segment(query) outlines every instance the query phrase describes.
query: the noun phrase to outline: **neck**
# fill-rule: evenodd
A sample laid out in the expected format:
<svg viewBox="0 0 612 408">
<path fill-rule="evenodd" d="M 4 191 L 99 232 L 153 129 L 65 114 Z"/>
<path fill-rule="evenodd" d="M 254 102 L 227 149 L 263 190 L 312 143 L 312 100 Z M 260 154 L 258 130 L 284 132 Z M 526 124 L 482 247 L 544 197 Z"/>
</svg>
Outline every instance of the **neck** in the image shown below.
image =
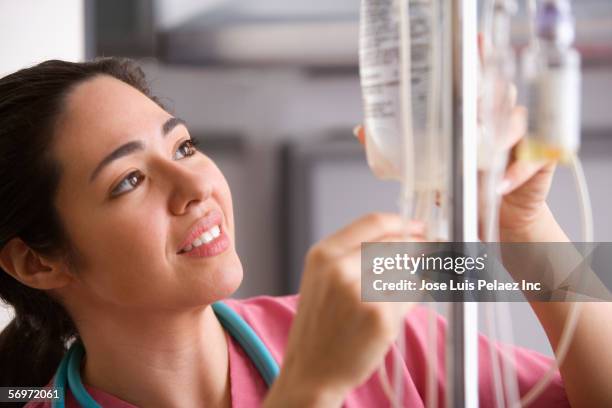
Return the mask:
<svg viewBox="0 0 612 408">
<path fill-rule="evenodd" d="M 90 320 L 78 326 L 86 349 L 85 365 L 82 371 L 83 382 L 137 406 L 156 407 L 177 407 L 230 406 L 229 367 L 227 341 L 224 331 L 210 306 L 189 311 L 146 313 L 142 312 L 128 313 L 123 310 L 116 313 L 108 313 L 101 319 Z"/>
</svg>

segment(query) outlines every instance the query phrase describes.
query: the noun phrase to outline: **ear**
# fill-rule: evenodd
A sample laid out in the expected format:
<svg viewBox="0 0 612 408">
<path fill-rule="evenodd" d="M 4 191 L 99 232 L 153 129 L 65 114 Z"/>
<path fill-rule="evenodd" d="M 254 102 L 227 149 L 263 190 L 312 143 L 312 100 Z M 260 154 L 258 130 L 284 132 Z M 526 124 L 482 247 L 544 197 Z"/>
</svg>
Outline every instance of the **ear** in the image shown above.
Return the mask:
<svg viewBox="0 0 612 408">
<path fill-rule="evenodd" d="M 63 261 L 59 260 L 54 260 L 40 255 L 30 248 L 19 238 L 12 238 L 0 251 L 0 266 L 9 274 L 22 283 L 30 287 L 43 290 L 57 288 L 65 286 L 70 283 L 72 277 Z"/>
</svg>

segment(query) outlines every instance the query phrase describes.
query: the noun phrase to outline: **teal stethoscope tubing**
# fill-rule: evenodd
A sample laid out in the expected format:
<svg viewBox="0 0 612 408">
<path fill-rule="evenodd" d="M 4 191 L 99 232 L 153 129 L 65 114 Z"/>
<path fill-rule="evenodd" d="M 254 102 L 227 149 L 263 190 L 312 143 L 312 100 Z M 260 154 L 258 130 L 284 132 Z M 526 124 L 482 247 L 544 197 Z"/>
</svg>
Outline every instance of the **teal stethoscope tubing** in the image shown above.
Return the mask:
<svg viewBox="0 0 612 408">
<path fill-rule="evenodd" d="M 242 317 L 222 302 L 215 302 L 212 306 L 221 324 L 243 348 L 262 376 L 267 385 L 270 386 L 278 375 L 280 370 L 278 365 L 265 345 L 258 336 Z"/>
<path fill-rule="evenodd" d="M 222 302 L 215 302 L 212 307 L 221 324 L 242 347 L 254 364 L 268 386 L 270 386 L 278 375 L 280 370 L 278 365 L 265 345 L 254 331 L 242 317 Z M 62 360 L 57 370 L 54 381 L 53 386 L 64 390 L 64 399 L 66 395 L 66 390 L 69 388 L 80 406 L 84 408 L 102 408 L 89 394 L 82 383 L 80 376 L 80 365 L 85 351 L 81 342 L 77 341 L 70 348 Z M 53 401 L 52 408 L 64 408 L 66 402 L 62 399 L 58 401 Z"/>
</svg>

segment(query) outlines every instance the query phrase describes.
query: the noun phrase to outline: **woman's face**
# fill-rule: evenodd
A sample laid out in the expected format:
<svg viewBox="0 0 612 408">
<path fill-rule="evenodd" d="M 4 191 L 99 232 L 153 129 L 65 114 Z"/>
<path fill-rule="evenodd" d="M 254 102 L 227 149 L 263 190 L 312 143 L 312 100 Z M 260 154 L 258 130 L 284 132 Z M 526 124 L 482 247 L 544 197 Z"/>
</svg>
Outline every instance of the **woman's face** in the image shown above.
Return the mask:
<svg viewBox="0 0 612 408">
<path fill-rule="evenodd" d="M 242 267 L 236 252 L 231 193 L 223 175 L 210 158 L 192 148 L 186 127 L 133 87 L 108 76 L 99 76 L 76 87 L 68 96 L 65 110 L 58 124 L 52 154 L 61 166 L 61 177 L 55 204 L 72 245 L 78 254 L 74 284 L 63 289 L 67 299 L 84 299 L 90 304 L 151 309 L 176 309 L 207 304 L 228 296 L 238 288 L 242 278 Z"/>
</svg>

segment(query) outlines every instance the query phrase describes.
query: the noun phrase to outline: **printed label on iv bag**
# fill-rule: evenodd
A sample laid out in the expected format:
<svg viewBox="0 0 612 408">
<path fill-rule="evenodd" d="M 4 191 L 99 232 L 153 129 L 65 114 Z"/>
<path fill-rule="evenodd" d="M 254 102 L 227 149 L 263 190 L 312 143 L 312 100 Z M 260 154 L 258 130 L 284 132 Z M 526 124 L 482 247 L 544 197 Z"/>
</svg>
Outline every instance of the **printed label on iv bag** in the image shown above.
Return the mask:
<svg viewBox="0 0 612 408">
<path fill-rule="evenodd" d="M 361 85 L 364 102 L 364 109 L 366 133 L 366 151 L 369 166 L 376 175 L 383 179 L 401 179 L 401 141 L 400 102 L 399 87 L 400 83 L 399 24 L 399 2 L 390 0 L 362 0 L 361 5 L 359 60 Z"/>
<path fill-rule="evenodd" d="M 404 132 L 411 132 L 412 136 L 416 173 L 426 169 L 424 156 L 415 152 L 425 153 L 425 140 L 427 121 L 427 110 L 428 94 L 431 77 L 430 49 L 431 45 L 430 24 L 431 0 L 409 1 L 410 47 L 409 51 L 411 63 L 410 72 L 405 73 L 411 87 L 411 95 L 404 99 L 412 116 L 412 129 L 404 129 L 402 121 L 401 70 L 406 68 L 402 66 L 400 47 L 408 45 L 402 45 L 400 39 L 400 9 L 398 0 L 362 0 L 361 7 L 360 38 L 359 55 L 361 84 L 363 97 L 366 131 L 366 149 L 369 167 L 380 178 L 402 180 L 402 154 L 404 150 Z"/>
</svg>

